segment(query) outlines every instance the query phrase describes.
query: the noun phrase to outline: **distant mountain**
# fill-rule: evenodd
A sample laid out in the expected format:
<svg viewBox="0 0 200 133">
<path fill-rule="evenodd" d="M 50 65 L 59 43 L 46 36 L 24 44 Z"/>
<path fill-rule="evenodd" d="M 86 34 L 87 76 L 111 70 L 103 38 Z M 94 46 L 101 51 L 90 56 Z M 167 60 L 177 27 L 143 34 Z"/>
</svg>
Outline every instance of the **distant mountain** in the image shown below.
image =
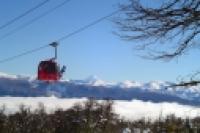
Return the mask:
<svg viewBox="0 0 200 133">
<path fill-rule="evenodd" d="M 119 83 L 111 83 L 101 80 L 95 76 L 90 77 L 85 80 L 75 80 L 61 81 L 53 83 L 49 83 L 36 80 L 32 78 L 23 76 L 10 75 L 2 73 L 0 73 L 0 96 L 28 97 L 37 97 L 50 96 L 54 96 L 62 98 L 73 98 L 92 97 L 98 99 L 103 99 L 126 100 L 130 100 L 135 99 L 145 101 L 150 101 L 158 103 L 161 102 L 174 102 L 182 104 L 197 106 L 200 105 L 200 87 L 180 88 L 165 88 L 174 83 L 158 81 L 154 81 L 147 83 L 142 83 L 134 81 L 127 81 Z"/>
</svg>

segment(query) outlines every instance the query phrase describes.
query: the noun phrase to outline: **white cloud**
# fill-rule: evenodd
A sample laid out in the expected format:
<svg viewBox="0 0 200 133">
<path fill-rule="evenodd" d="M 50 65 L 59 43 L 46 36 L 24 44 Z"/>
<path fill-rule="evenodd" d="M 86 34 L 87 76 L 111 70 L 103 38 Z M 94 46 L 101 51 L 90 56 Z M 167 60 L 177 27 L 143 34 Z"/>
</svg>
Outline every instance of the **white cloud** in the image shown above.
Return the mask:
<svg viewBox="0 0 200 133">
<path fill-rule="evenodd" d="M 174 114 L 178 117 L 183 117 L 181 118 L 190 117 L 194 117 L 199 115 L 200 113 L 200 108 L 194 107 L 192 106 L 182 105 L 175 103 L 166 103 L 168 102 L 162 103 L 158 103 L 146 102 L 138 100 L 134 100 L 130 101 L 116 101 L 115 105 L 114 106 L 115 111 L 122 117 L 125 117 L 126 119 L 133 120 L 139 119 L 145 117 L 143 118 L 149 119 L 147 118 L 156 119 L 160 117 L 160 114 L 163 118 L 167 116 L 167 115 Z"/>
<path fill-rule="evenodd" d="M 175 103 L 160 103 L 144 102 L 139 100 L 125 101 L 119 100 L 115 100 L 113 108 L 115 113 L 116 113 L 122 118 L 124 118 L 130 120 L 136 120 L 144 117 L 145 118 L 157 119 L 160 115 L 162 112 L 162 117 L 164 117 L 170 114 L 174 114 L 178 117 L 184 117 L 182 118 L 189 117 L 193 117 L 198 116 L 200 112 L 200 108 L 194 107 L 192 106 L 182 105 Z M 45 106 L 47 110 L 47 112 L 51 112 L 56 109 L 59 108 L 67 109 L 71 107 L 76 103 L 78 102 L 82 102 L 86 101 L 86 98 L 76 99 L 77 98 L 71 99 L 61 99 L 54 97 L 0 97 L 0 106 L 4 105 L 5 104 L 7 109 L 7 113 L 13 113 L 17 111 L 19 106 L 19 105 L 23 104 L 30 107 L 33 110 L 37 108 L 39 103 L 43 103 Z"/>
</svg>

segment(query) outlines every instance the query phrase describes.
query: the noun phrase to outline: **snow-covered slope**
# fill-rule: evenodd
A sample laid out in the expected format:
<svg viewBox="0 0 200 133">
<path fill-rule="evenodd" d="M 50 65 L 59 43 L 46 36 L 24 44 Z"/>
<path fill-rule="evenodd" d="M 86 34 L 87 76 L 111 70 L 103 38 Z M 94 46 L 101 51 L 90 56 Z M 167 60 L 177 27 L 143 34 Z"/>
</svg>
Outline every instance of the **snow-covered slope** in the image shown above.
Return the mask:
<svg viewBox="0 0 200 133">
<path fill-rule="evenodd" d="M 173 83 L 157 81 L 153 81 L 148 83 L 142 83 L 134 81 L 127 81 L 119 83 L 109 83 L 99 79 L 96 76 L 88 78 L 85 80 L 74 80 L 62 81 L 54 83 L 49 83 L 38 81 L 28 77 L 22 76 L 9 75 L 0 73 L 0 96 L 4 96 L 27 97 L 33 97 L 54 96 L 64 98 L 74 98 L 93 97 L 97 99 L 103 99 L 108 98 L 116 100 L 130 100 L 135 99 L 145 101 L 151 101 L 156 103 L 163 102 L 174 102 L 182 104 L 191 105 L 195 106 L 200 105 L 200 87 L 180 88 L 165 88 Z"/>
</svg>

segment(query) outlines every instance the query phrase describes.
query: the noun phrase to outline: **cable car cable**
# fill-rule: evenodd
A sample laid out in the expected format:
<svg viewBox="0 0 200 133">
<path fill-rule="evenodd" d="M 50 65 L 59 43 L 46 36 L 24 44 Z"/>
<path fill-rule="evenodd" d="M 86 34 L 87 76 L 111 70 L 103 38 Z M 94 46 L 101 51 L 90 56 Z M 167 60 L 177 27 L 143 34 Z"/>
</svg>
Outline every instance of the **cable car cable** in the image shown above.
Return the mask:
<svg viewBox="0 0 200 133">
<path fill-rule="evenodd" d="M 2 60 L 0 60 L 0 63 L 4 63 L 10 61 L 11 61 L 22 56 L 23 56 L 36 52 L 48 47 L 50 46 L 48 45 L 43 45 L 43 46 L 33 49 L 26 51 L 17 55 L 6 58 Z"/>
<path fill-rule="evenodd" d="M 116 14 L 120 11 L 122 10 L 118 10 L 116 11 L 115 11 L 107 15 L 96 20 L 91 23 L 80 28 L 71 33 L 68 34 L 58 39 L 57 42 L 60 42 L 72 36 L 85 30 L 93 26 L 94 25 L 95 25 L 112 16 Z"/>
<path fill-rule="evenodd" d="M 70 37 L 83 31 L 103 21 L 109 17 L 110 17 L 120 12 L 122 9 L 118 10 L 117 10 L 109 14 L 94 21 L 89 24 L 82 27 L 76 30 L 75 31 L 68 34 L 56 40 L 56 41 L 60 42 L 65 40 Z M 36 52 L 45 48 L 50 47 L 49 43 L 48 45 L 44 45 L 40 47 L 27 51 L 17 55 L 13 56 L 0 60 L 0 63 L 4 63 L 15 59 L 20 57 L 23 56 Z"/>
<path fill-rule="evenodd" d="M 8 26 L 12 24 L 18 20 L 24 17 L 32 12 L 46 4 L 46 3 L 50 1 L 51 0 L 46 0 L 42 1 L 42 2 L 38 4 L 34 7 L 26 11 L 18 16 L 17 16 L 12 19 L 8 21 L 4 24 L 0 26 L 0 30 L 3 29 Z"/>
<path fill-rule="evenodd" d="M 9 32 L 1 36 L 0 35 L 0 40 L 1 40 L 17 32 L 30 25 L 36 21 L 49 14 L 61 7 L 63 6 L 70 1 L 72 0 L 66 0 L 56 6 L 48 10 L 42 14 L 34 18 L 29 21 L 18 27 L 17 27 Z"/>
</svg>

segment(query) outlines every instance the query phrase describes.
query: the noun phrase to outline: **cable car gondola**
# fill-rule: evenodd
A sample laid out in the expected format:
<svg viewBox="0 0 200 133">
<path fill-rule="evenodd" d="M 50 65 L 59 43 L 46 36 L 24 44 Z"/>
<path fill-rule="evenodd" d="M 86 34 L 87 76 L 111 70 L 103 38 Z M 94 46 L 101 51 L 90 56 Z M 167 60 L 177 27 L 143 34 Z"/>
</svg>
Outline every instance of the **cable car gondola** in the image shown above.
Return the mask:
<svg viewBox="0 0 200 133">
<path fill-rule="evenodd" d="M 57 58 L 57 49 L 58 43 L 56 42 L 54 42 L 49 45 L 55 48 L 55 57 L 47 60 L 41 61 L 38 66 L 38 75 L 37 79 L 43 81 L 56 81 L 60 80 L 62 76 L 65 71 L 66 67 L 64 65 L 61 70 L 60 67 L 56 60 Z"/>
</svg>

